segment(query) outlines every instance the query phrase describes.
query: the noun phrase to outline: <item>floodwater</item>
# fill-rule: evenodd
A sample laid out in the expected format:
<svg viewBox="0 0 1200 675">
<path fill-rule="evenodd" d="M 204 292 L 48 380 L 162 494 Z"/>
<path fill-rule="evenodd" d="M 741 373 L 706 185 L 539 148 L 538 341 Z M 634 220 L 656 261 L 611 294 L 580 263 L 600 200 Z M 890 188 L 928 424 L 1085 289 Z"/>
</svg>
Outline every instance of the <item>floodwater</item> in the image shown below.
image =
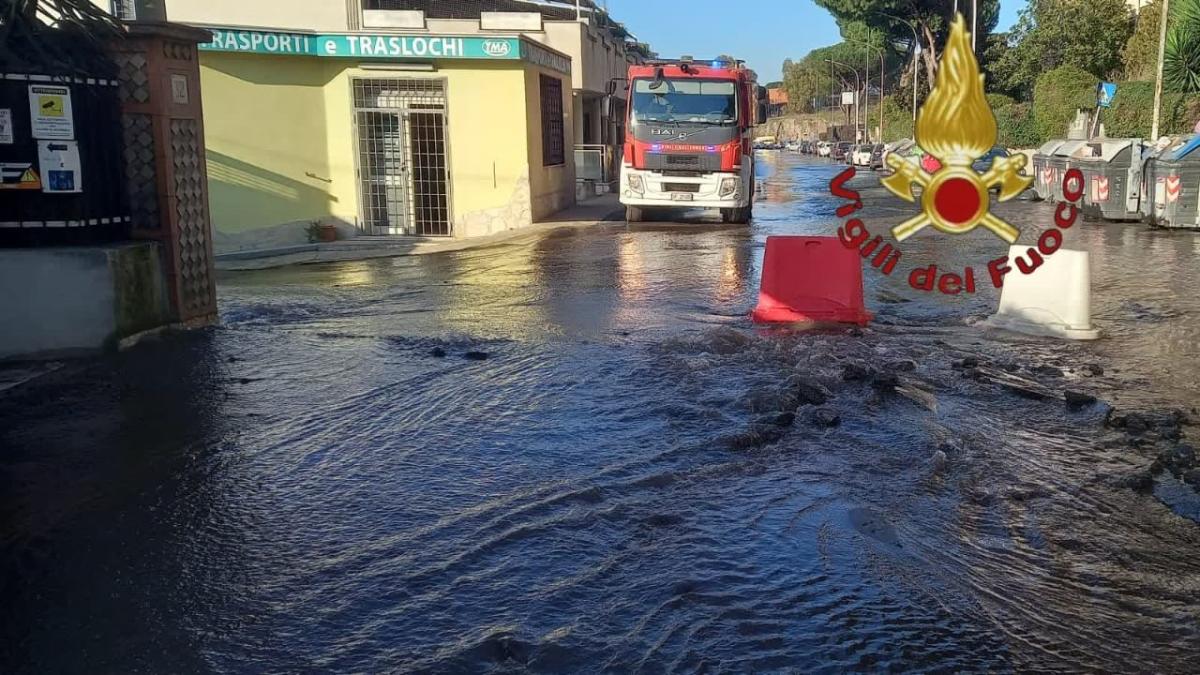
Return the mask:
<svg viewBox="0 0 1200 675">
<path fill-rule="evenodd" d="M 749 229 L 682 214 L 689 222 L 568 228 L 466 252 L 229 274 L 220 280 L 221 325 L 67 368 L 0 395 L 0 672 L 754 672 L 1099 670 L 1193 672 L 1200 659 L 1200 511 L 1193 488 L 1161 471 L 1152 486 L 1133 487 L 1155 458 L 1189 436 L 1200 383 L 1200 236 L 1133 225 L 1079 223 L 1067 243 L 1092 252 L 1094 320 L 1106 333 L 1098 343 L 1070 343 L 991 332 L 973 324 L 998 302 L 989 283 L 955 298 L 911 289 L 901 272 L 932 263 L 951 270 L 1003 255 L 1007 246 L 986 231 L 953 238 L 924 232 L 903 245 L 905 260 L 892 278 L 866 268 L 867 304 L 878 316 L 867 330 L 762 331 L 748 322 L 768 234 L 832 234 L 836 225 L 827 184 L 840 167 L 785 152 L 762 154 L 762 196 Z M 880 234 L 915 211 L 861 176 L 867 227 Z M 1048 205 L 1016 201 L 997 210 L 1031 234 L 1053 222 Z M 1104 424 L 1109 405 L 1119 411 L 1183 411 L 1136 433 Z M 1093 394 L 1100 402 L 1069 408 L 1060 398 L 1066 388 Z M 847 381 L 847 369 L 881 373 Z"/>
</svg>

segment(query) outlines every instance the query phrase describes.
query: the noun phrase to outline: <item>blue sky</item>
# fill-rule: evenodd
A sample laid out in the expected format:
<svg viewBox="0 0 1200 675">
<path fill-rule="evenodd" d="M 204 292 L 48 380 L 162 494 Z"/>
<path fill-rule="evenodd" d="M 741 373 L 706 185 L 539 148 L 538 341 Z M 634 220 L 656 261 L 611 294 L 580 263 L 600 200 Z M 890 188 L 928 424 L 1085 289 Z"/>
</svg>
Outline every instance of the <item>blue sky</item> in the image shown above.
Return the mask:
<svg viewBox="0 0 1200 675">
<path fill-rule="evenodd" d="M 757 71 L 761 83 L 779 79 L 783 60 L 789 57 L 799 59 L 812 49 L 839 42 L 837 28 L 831 16 L 809 0 L 688 0 L 608 0 L 609 11 L 642 40 L 648 42 L 662 57 L 676 57 L 687 54 L 702 58 L 727 53 L 744 60 Z M 1001 16 L 997 30 L 1005 30 L 1014 23 L 1027 0 L 1001 0 Z"/>
</svg>

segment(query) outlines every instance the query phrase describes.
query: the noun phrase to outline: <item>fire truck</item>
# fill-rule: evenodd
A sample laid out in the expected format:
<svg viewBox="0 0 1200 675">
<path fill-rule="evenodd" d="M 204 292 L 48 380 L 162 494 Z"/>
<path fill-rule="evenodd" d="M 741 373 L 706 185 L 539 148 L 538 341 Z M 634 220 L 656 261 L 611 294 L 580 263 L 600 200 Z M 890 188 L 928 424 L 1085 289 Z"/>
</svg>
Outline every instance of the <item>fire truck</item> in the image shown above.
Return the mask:
<svg viewBox="0 0 1200 675">
<path fill-rule="evenodd" d="M 766 120 L 766 89 L 758 86 L 755 73 L 738 60 L 697 61 L 687 56 L 677 60 L 657 60 L 630 66 L 625 84 L 627 95 L 626 131 L 620 175 L 620 202 L 626 206 L 627 221 L 640 222 L 657 208 L 682 207 L 719 209 L 724 222 L 747 223 L 751 216 L 755 188 L 753 151 L 751 137 L 754 125 Z"/>
</svg>

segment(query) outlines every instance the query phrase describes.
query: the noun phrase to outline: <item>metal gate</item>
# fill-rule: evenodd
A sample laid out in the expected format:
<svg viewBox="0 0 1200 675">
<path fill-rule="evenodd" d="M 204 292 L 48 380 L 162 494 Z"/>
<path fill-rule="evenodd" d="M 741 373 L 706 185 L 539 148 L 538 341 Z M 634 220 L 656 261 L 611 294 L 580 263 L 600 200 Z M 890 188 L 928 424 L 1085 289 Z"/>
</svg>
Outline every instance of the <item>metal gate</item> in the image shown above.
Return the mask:
<svg viewBox="0 0 1200 675">
<path fill-rule="evenodd" d="M 428 236 L 448 236 L 452 234 L 447 141 L 445 80 L 429 78 L 411 79 L 355 79 L 353 85 L 355 124 L 358 147 L 358 171 L 362 227 L 372 234 L 394 234 Z"/>
</svg>

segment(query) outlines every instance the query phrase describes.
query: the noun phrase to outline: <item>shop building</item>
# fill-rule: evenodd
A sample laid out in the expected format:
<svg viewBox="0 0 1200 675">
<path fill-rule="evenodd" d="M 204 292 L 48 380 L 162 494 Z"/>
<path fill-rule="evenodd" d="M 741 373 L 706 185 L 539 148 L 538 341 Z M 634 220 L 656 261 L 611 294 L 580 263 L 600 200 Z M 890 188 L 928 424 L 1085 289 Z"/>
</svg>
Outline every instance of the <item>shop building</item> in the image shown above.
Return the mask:
<svg viewBox="0 0 1200 675">
<path fill-rule="evenodd" d="M 320 0 L 166 0 L 170 20 L 204 27 L 213 33 L 213 42 L 201 46 L 200 61 L 211 209 L 216 253 L 277 250 L 308 243 L 316 222 L 336 222 L 341 238 L 386 235 L 469 238 L 525 227 L 575 203 L 576 190 L 573 67 L 571 56 L 503 21 L 476 26 L 440 25 L 413 11 L 365 9 L 360 3 Z"/>
</svg>

